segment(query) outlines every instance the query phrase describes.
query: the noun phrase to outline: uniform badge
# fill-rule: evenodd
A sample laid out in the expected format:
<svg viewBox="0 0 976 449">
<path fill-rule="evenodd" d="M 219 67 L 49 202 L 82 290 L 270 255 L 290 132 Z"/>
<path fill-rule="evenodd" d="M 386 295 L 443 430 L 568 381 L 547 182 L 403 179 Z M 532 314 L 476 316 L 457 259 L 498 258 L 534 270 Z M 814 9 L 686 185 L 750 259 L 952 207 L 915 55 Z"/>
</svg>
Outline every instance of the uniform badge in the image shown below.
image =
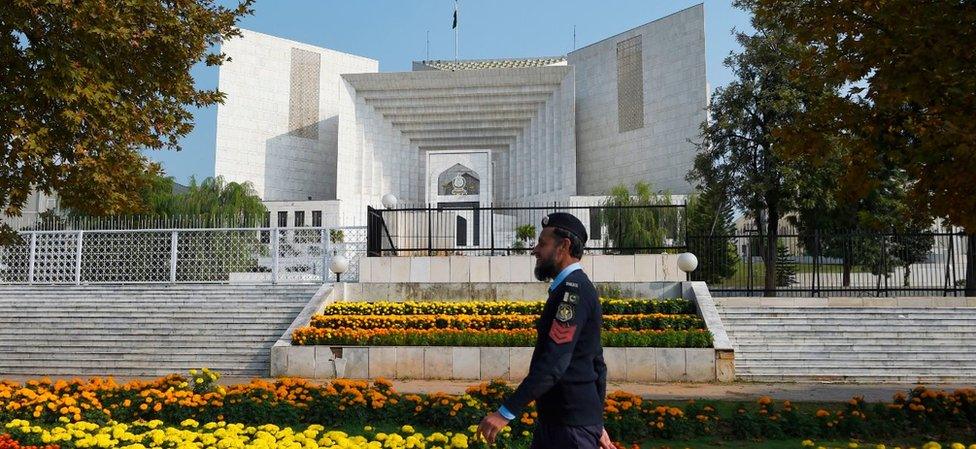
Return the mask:
<svg viewBox="0 0 976 449">
<path fill-rule="evenodd" d="M 559 304 L 556 313 L 556 320 L 563 323 L 570 321 L 574 318 L 575 313 L 574 306 L 570 303 L 564 302 Z"/>
<path fill-rule="evenodd" d="M 577 288 L 578 290 L 579 286 L 578 283 L 570 282 L 568 281 L 567 280 L 566 285 L 573 288 Z"/>
<path fill-rule="evenodd" d="M 579 296 L 577 294 L 569 292 L 565 292 L 563 300 L 563 303 L 573 304 L 577 304 L 579 300 Z"/>
<path fill-rule="evenodd" d="M 571 342 L 575 334 L 578 325 L 570 325 L 567 323 L 562 323 L 555 320 L 552 323 L 549 336 L 556 344 L 562 344 Z"/>
</svg>

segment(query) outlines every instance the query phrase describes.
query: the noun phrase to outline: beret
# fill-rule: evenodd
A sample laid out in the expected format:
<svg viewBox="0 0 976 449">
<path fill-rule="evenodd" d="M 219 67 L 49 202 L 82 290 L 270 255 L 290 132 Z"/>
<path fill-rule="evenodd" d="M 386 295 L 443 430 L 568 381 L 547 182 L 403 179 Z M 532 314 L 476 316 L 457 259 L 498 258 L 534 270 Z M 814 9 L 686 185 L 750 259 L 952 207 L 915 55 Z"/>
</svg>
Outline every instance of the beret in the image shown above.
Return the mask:
<svg viewBox="0 0 976 449">
<path fill-rule="evenodd" d="M 556 212 L 548 215 L 542 219 L 542 227 L 554 227 L 562 229 L 576 235 L 581 241 L 585 245 L 588 239 L 587 232 L 582 222 L 572 214 L 564 212 Z"/>
</svg>

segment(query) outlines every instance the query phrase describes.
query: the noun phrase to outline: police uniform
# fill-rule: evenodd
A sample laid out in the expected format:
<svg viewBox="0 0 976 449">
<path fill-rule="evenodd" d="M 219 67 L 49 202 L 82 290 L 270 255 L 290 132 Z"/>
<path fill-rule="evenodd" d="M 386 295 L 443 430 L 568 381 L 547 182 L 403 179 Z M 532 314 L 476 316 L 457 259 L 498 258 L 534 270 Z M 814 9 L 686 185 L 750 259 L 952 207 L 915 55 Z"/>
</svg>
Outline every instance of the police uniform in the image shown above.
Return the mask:
<svg viewBox="0 0 976 449">
<path fill-rule="evenodd" d="M 537 326 L 537 338 L 528 374 L 513 394 L 507 398 L 499 412 L 505 415 L 518 417 L 529 402 L 535 400 L 538 413 L 538 420 L 531 447 L 535 449 L 554 448 L 597 448 L 603 431 L 603 407 L 606 390 L 606 365 L 603 358 L 601 341 L 602 313 L 596 289 L 577 263 L 568 267 L 555 279 Z M 581 222 L 570 214 L 554 213 L 543 219 L 543 227 L 554 226 L 572 232 L 586 242 L 586 232 Z"/>
</svg>

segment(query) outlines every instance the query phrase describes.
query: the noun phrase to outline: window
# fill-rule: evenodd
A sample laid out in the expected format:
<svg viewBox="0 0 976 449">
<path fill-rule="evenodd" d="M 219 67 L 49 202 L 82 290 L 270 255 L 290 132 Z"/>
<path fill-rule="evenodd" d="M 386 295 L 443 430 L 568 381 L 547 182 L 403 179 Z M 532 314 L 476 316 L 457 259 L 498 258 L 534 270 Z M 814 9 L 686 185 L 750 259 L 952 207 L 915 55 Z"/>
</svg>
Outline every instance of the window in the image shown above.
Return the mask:
<svg viewBox="0 0 976 449">
<path fill-rule="evenodd" d="M 278 219 L 278 227 L 287 227 L 287 211 L 279 211 L 277 215 Z"/>
<path fill-rule="evenodd" d="M 312 211 L 312 226 L 315 227 L 321 227 L 322 225 L 322 211 Z"/>
<path fill-rule="evenodd" d="M 456 246 L 467 246 L 467 220 L 463 217 L 459 216 L 457 217 L 456 240 Z"/>
<path fill-rule="evenodd" d="M 644 109 L 642 41 L 642 35 L 638 35 L 617 43 L 617 82 L 618 104 L 618 129 L 620 133 L 644 127 Z"/>
<path fill-rule="evenodd" d="M 305 226 L 305 212 L 303 211 L 295 211 L 294 214 L 295 227 L 301 227 Z"/>
<path fill-rule="evenodd" d="M 266 244 L 270 242 L 270 231 L 261 231 L 261 242 Z M 265 212 L 263 221 L 262 226 L 266 228 L 270 227 L 270 212 Z"/>
<path fill-rule="evenodd" d="M 318 139 L 320 75 L 321 58 L 319 53 L 296 48 L 291 48 L 289 115 L 289 130 L 291 135 L 298 137 L 310 139 Z"/>
<path fill-rule="evenodd" d="M 594 240 L 602 240 L 602 208 L 589 208 L 589 239 Z"/>
</svg>

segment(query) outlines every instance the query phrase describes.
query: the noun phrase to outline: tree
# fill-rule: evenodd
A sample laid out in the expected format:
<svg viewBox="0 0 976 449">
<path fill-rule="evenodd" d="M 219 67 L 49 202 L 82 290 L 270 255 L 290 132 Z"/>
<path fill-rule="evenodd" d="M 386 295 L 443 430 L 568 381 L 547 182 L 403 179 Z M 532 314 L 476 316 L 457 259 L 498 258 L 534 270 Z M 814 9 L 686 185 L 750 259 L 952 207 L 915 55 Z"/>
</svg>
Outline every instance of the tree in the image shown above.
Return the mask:
<svg viewBox="0 0 976 449">
<path fill-rule="evenodd" d="M 777 241 L 776 284 L 779 287 L 788 287 L 796 283 L 796 263 L 789 250 L 781 241 Z"/>
<path fill-rule="evenodd" d="M 765 267 L 764 295 L 774 297 L 776 288 L 775 251 L 780 218 L 793 209 L 801 194 L 812 195 L 817 190 L 800 190 L 799 174 L 819 169 L 813 164 L 795 164 L 780 158 L 777 152 L 780 143 L 773 131 L 794 121 L 812 98 L 835 94 L 827 89 L 804 90 L 787 76 L 794 65 L 797 49 L 795 43 L 774 26 L 759 27 L 754 25 L 758 31 L 754 37 L 738 32 L 736 38 L 744 50 L 725 59 L 725 65 L 732 70 L 736 78 L 726 86 L 715 90 L 708 108 L 710 119 L 702 124 L 702 137 L 694 165 L 687 178 L 698 185 L 722 185 L 734 206 L 744 211 L 756 222 L 761 243 L 760 251 Z"/>
<path fill-rule="evenodd" d="M 532 224 L 524 224 L 516 227 L 516 232 L 515 241 L 513 242 L 514 254 L 524 254 L 527 243 L 536 237 L 536 226 Z"/>
<path fill-rule="evenodd" d="M 976 89 L 976 55 L 972 44 L 976 39 L 976 3 L 968 1 L 937 1 L 893 0 L 884 2 L 792 0 L 740 0 L 737 4 L 753 10 L 756 23 L 781 25 L 804 49 L 789 77 L 809 87 L 844 89 L 844 95 L 812 102 L 802 118 L 779 130 L 784 158 L 814 160 L 833 159 L 843 162 L 844 174 L 838 181 L 846 197 L 863 197 L 885 180 L 876 173 L 896 168 L 904 171 L 910 179 L 908 198 L 911 208 L 935 217 L 944 217 L 948 224 L 962 227 L 968 235 L 966 295 L 976 295 L 976 183 L 971 182 L 976 169 L 976 104 L 973 100 Z M 848 142 L 842 148 L 822 145 L 823 140 L 840 136 Z"/>
<path fill-rule="evenodd" d="M 807 251 L 816 257 L 836 258 L 842 261 L 843 286 L 850 286 L 852 269 L 856 266 L 867 268 L 875 276 L 888 276 L 895 266 L 903 266 L 907 269 L 912 264 L 925 260 L 933 242 L 931 234 L 926 235 L 933 221 L 909 209 L 910 205 L 906 202 L 907 180 L 903 173 L 889 172 L 884 175 L 885 180 L 863 198 L 842 201 L 836 184 L 819 201 L 804 203 L 790 221 L 797 226 L 801 240 Z M 839 164 L 831 163 L 832 168 L 827 173 L 836 173 L 833 169 L 841 169 Z"/>
<path fill-rule="evenodd" d="M 234 24 L 244 15 L 251 13 L 252 0 L 243 0 L 233 9 L 216 5 L 213 0 L 162 2 L 147 0 L 118 1 L 46 2 L 11 0 L 0 9 L 0 127 L 0 205 L 7 215 L 17 216 L 34 188 L 49 194 L 56 191 L 64 206 L 91 215 L 119 214 L 141 210 L 140 194 L 160 168 L 139 154 L 141 149 L 179 149 L 178 140 L 193 129 L 193 117 L 188 107 L 205 107 L 223 101 L 224 94 L 216 90 L 198 90 L 189 69 L 200 61 L 209 66 L 220 65 L 227 57 L 212 50 L 221 40 L 240 35 Z"/>
<path fill-rule="evenodd" d="M 607 227 L 604 246 L 615 248 L 622 254 L 631 254 L 653 252 L 661 252 L 670 239 L 674 240 L 682 234 L 681 219 L 676 209 L 656 206 L 672 206 L 670 194 L 666 192 L 653 192 L 649 184 L 638 181 L 632 194 L 627 187 L 622 185 L 612 188 L 610 196 L 604 203 L 604 210 L 602 217 Z"/>
<path fill-rule="evenodd" d="M 688 240 L 688 251 L 698 256 L 701 263 L 699 268 L 690 274 L 692 280 L 703 281 L 710 283 L 718 283 L 734 275 L 740 260 L 734 239 L 736 230 L 733 221 L 733 211 L 731 203 L 723 196 L 724 188 L 711 185 L 698 189 L 695 195 L 690 196 L 687 202 L 686 213 Z"/>
</svg>

